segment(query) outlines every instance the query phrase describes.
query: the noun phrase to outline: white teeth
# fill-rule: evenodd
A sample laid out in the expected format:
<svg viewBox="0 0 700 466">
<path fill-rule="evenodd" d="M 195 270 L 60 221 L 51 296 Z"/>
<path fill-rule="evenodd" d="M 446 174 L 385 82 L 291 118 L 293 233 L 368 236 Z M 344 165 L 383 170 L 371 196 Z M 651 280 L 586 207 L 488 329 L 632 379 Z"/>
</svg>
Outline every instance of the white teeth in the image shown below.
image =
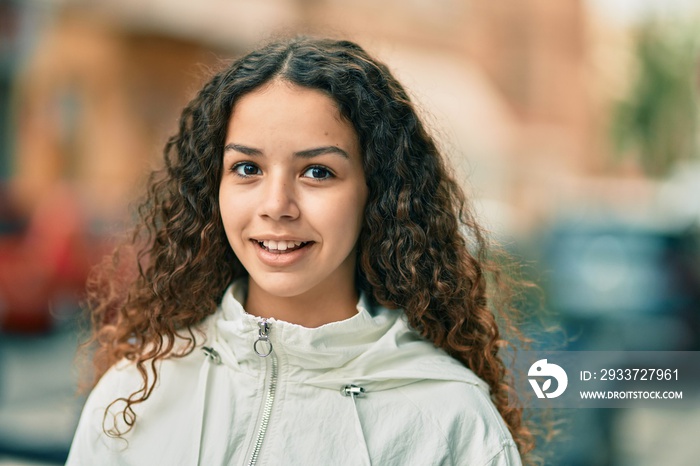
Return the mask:
<svg viewBox="0 0 700 466">
<path fill-rule="evenodd" d="M 279 241 L 271 240 L 263 240 L 261 242 L 264 247 L 269 250 L 276 250 L 283 251 L 297 247 L 302 245 L 304 243 L 301 241 L 289 241 L 283 240 Z"/>
</svg>

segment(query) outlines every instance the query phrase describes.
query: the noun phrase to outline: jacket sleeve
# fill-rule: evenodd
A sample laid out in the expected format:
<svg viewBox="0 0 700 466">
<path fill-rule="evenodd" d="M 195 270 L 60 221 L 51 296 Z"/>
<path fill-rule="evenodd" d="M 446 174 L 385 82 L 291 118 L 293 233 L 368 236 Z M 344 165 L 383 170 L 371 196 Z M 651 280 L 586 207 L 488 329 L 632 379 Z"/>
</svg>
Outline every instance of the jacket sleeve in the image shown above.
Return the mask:
<svg viewBox="0 0 700 466">
<path fill-rule="evenodd" d="M 520 455 L 516 445 L 511 439 L 503 442 L 503 447 L 493 458 L 486 462 L 483 466 L 521 466 L 522 464 Z"/>
<path fill-rule="evenodd" d="M 448 445 L 450 445 L 453 464 L 458 465 L 466 464 L 478 466 L 522 466 L 522 461 L 517 446 L 510 433 L 504 421 L 491 401 L 486 388 L 482 386 L 468 386 L 468 390 L 463 391 L 463 395 L 469 395 L 458 398 L 453 396 L 452 401 L 461 400 L 463 403 L 454 403 L 450 406 L 455 412 L 454 419 L 451 425 L 445 427 L 448 437 Z M 447 418 L 443 415 L 441 419 Z"/>
</svg>

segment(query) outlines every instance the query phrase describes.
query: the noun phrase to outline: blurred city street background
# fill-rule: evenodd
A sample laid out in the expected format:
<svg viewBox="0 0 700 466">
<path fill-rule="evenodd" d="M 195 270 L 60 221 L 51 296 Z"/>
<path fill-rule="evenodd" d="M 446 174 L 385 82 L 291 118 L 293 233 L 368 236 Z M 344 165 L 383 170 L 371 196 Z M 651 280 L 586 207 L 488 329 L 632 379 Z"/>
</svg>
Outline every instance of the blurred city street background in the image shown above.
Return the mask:
<svg viewBox="0 0 700 466">
<path fill-rule="evenodd" d="M 523 265 L 524 276 L 540 285 L 544 304 L 531 303 L 534 321 L 558 327 L 559 333 L 533 332 L 534 346 L 541 349 L 659 351 L 700 351 L 700 3 L 694 0 L 385 0 L 201 0 L 0 0 L 0 465 L 63 465 L 85 395 L 77 393 L 79 369 L 74 353 L 87 328 L 79 307 L 89 268 L 108 252 L 133 219 L 133 208 L 150 170 L 159 166 L 165 140 L 174 132 L 180 111 L 214 69 L 273 35 L 301 33 L 351 38 L 387 62 L 412 95 L 447 153 L 484 223 Z M 539 447 L 550 465 L 637 466 L 700 465 L 700 386 L 679 409 L 599 409 L 557 411 L 559 436 Z"/>
</svg>

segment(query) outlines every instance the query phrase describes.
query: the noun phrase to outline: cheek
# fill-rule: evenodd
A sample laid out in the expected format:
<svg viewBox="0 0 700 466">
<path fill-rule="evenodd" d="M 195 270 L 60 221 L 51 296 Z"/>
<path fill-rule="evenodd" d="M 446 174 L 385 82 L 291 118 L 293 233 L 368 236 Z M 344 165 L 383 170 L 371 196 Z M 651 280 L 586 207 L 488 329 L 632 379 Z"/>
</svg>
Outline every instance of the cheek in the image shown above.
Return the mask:
<svg viewBox="0 0 700 466">
<path fill-rule="evenodd" d="M 224 230 L 231 246 L 234 247 L 234 242 L 239 242 L 240 234 L 243 224 L 243 213 L 239 203 L 235 203 L 230 200 L 232 196 L 227 196 L 224 190 L 220 191 L 219 204 L 219 211 Z"/>
<path fill-rule="evenodd" d="M 342 242 L 346 248 L 350 248 L 354 247 L 358 239 L 364 218 L 364 209 L 366 196 L 356 194 L 352 192 L 352 195 L 333 205 L 332 215 L 335 234 L 342 238 Z"/>
<path fill-rule="evenodd" d="M 359 185 L 354 193 L 353 202 L 353 212 L 355 216 L 358 232 L 358 234 L 364 222 L 364 216 L 369 194 L 368 193 L 368 187 L 363 183 Z"/>
<path fill-rule="evenodd" d="M 230 213 L 230 207 L 226 200 L 227 198 L 224 191 L 220 189 L 219 198 L 219 203 L 218 201 L 219 209 L 219 214 L 223 224 L 228 234 L 228 229 Z"/>
</svg>

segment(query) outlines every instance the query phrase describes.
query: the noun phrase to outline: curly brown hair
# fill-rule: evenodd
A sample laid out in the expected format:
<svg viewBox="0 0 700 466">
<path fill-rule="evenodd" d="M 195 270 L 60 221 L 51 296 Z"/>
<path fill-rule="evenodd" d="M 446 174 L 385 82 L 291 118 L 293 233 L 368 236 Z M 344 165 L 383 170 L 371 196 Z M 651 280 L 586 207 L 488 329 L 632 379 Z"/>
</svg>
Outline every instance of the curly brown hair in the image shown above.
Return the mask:
<svg viewBox="0 0 700 466">
<path fill-rule="evenodd" d="M 165 168 L 151 175 L 147 197 L 139 209 L 140 222 L 131 240 L 139 270 L 129 277 L 121 265 L 128 261 L 115 252 L 111 266 L 98 269 L 88 284 L 88 304 L 92 318 L 96 379 L 120 359 L 132 360 L 143 378 L 142 389 L 119 400 L 127 404 L 122 415 L 129 429 L 136 420 L 132 406 L 149 398 L 157 379 L 156 363 L 164 358 L 183 356 L 196 348 L 196 326 L 215 311 L 226 288 L 235 279 L 247 274 L 227 241 L 221 219 L 218 197 L 227 124 L 238 98 L 276 78 L 304 87 L 320 90 L 336 101 L 342 115 L 353 124 L 360 142 L 369 194 L 357 248 L 357 286 L 382 306 L 403 309 L 412 328 L 473 371 L 490 386 L 491 396 L 523 455 L 534 447 L 534 435 L 522 418 L 522 408 L 513 403 L 514 395 L 501 351 L 507 344 L 498 327 L 514 330 L 513 288 L 503 276 L 502 267 L 489 257 L 490 245 L 468 206 L 463 190 L 451 175 L 436 144 L 420 120 L 408 95 L 386 66 L 370 56 L 353 42 L 302 37 L 273 42 L 233 62 L 209 81 L 181 113 L 178 132 L 165 145 Z M 176 340 L 186 342 L 176 347 Z"/>
</svg>

